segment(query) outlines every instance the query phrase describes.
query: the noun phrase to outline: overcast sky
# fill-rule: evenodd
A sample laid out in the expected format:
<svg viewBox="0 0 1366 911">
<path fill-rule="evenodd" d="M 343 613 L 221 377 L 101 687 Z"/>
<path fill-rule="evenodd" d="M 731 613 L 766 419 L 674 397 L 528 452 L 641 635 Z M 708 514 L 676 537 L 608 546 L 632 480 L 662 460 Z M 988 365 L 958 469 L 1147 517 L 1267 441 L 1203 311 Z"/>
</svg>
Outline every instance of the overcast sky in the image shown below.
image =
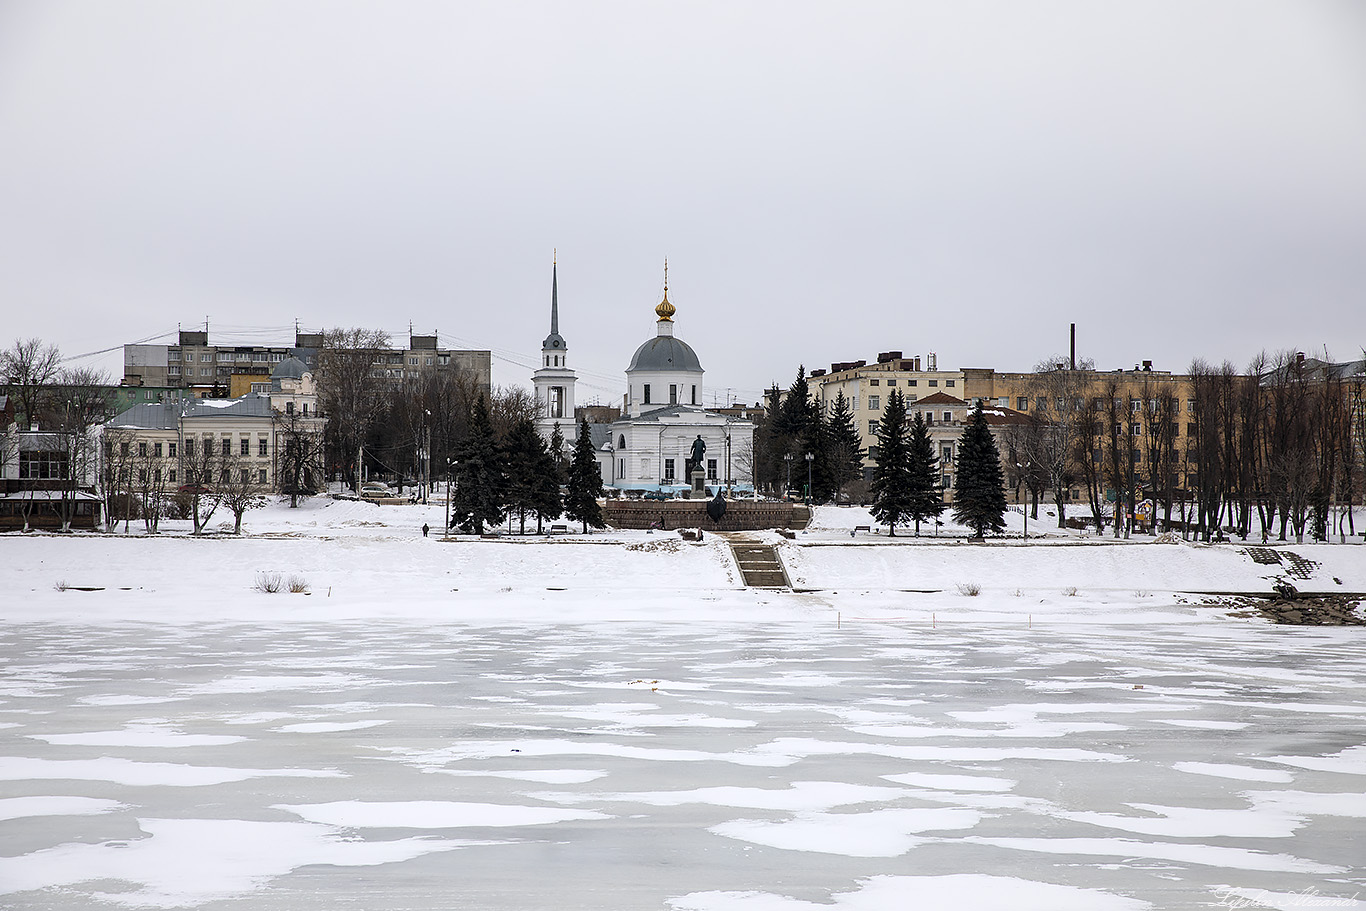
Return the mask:
<svg viewBox="0 0 1366 911">
<path fill-rule="evenodd" d="M 548 327 L 552 250 L 559 248 L 561 328 L 580 376 L 580 401 L 618 399 L 633 347 L 652 335 L 666 255 L 679 335 L 698 349 L 710 390 L 752 401 L 773 380 L 787 386 L 795 371 L 894 350 L 938 354 L 941 370 L 973 365 L 1020 371 L 1067 347 L 1068 322 L 1077 322 L 1079 351 L 1107 370 L 1148 360 L 1181 372 L 1195 356 L 1244 364 L 1259 349 L 1291 348 L 1355 358 L 1366 343 L 1366 7 L 1360 0 L 800 3 L 234 2 L 0 2 L 0 286 L 4 341 L 40 335 L 71 356 L 210 324 L 211 342 L 289 342 L 296 319 L 305 330 L 340 325 L 440 333 L 444 345 L 493 349 L 495 383 L 527 383 Z M 122 372 L 120 352 L 83 361 Z"/>
</svg>

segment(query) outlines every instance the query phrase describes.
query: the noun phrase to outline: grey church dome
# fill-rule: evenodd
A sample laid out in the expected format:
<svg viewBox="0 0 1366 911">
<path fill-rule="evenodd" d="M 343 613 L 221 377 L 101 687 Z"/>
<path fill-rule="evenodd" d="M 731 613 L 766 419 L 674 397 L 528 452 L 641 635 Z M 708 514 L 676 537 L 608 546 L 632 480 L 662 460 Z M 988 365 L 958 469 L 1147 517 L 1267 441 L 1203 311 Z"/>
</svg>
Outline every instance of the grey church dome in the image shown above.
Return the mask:
<svg viewBox="0 0 1366 911">
<path fill-rule="evenodd" d="M 697 355 L 687 343 L 671 335 L 659 335 L 648 340 L 639 346 L 633 356 L 627 369 L 628 372 L 640 370 L 659 371 L 704 371 Z"/>
<path fill-rule="evenodd" d="M 291 357 L 279 363 L 271 372 L 272 379 L 301 379 L 307 371 L 306 365 L 299 358 Z"/>
</svg>

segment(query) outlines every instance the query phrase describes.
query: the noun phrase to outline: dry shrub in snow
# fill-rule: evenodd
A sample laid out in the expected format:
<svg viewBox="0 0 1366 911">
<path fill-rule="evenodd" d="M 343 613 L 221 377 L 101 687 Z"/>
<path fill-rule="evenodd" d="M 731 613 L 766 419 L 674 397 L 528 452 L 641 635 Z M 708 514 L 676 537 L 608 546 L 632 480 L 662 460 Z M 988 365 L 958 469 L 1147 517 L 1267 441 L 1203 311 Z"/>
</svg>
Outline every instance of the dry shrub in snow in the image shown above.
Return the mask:
<svg viewBox="0 0 1366 911">
<path fill-rule="evenodd" d="M 980 584 L 972 582 L 970 583 L 961 583 L 957 585 L 957 589 L 960 595 L 972 597 L 980 594 L 981 588 Z"/>
<path fill-rule="evenodd" d="M 255 583 L 253 587 L 255 591 L 266 593 L 276 593 L 281 591 L 283 584 L 280 573 L 258 572 Z"/>
<path fill-rule="evenodd" d="M 287 584 L 289 592 L 294 593 L 310 593 L 310 586 L 306 579 L 302 577 L 293 575 L 289 577 Z"/>
<path fill-rule="evenodd" d="M 1070 586 L 1062 590 L 1063 595 L 1070 597 L 1075 597 L 1078 592 L 1077 588 L 1074 586 Z"/>
</svg>

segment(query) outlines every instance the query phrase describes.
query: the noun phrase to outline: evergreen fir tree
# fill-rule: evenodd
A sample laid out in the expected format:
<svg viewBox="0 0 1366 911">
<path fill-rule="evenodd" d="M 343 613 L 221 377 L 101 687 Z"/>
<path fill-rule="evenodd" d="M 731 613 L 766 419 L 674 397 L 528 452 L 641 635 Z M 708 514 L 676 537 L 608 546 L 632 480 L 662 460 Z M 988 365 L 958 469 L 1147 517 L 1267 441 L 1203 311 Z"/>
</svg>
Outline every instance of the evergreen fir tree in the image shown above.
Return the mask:
<svg viewBox="0 0 1366 911">
<path fill-rule="evenodd" d="M 810 464 L 811 489 L 808 494 L 812 503 L 828 502 L 833 496 L 837 485 L 835 480 L 833 458 L 833 448 L 829 425 L 823 418 L 820 408 L 813 405 L 810 418 L 801 440 L 800 463 L 794 464 L 794 471 L 807 471 L 805 455 L 810 452 L 815 457 Z"/>
<path fill-rule="evenodd" d="M 505 445 L 507 485 L 506 503 L 510 513 L 518 517 L 520 524 L 520 533 L 525 534 L 526 516 L 528 512 L 536 512 L 542 491 L 541 482 L 548 454 L 543 440 L 529 417 L 524 416 L 517 420 L 510 431 Z"/>
<path fill-rule="evenodd" d="M 601 470 L 593 449 L 588 421 L 585 419 L 581 422 L 568 474 L 568 494 L 565 500 L 565 510 L 569 519 L 583 522 L 583 531 L 587 534 L 588 527 L 600 528 L 605 527 L 601 507 L 597 500 L 602 493 Z"/>
<path fill-rule="evenodd" d="M 904 398 L 898 390 L 889 394 L 878 432 L 878 452 L 871 489 L 873 501 L 872 512 L 875 518 L 889 526 L 889 535 L 894 536 L 896 525 L 906 522 L 911 516 L 911 468 Z"/>
<path fill-rule="evenodd" d="M 979 403 L 972 413 L 959 445 L 958 467 L 953 508 L 955 520 L 973 529 L 975 537 L 982 538 L 987 531 L 1002 532 L 1005 527 L 1003 516 L 1007 508 L 1004 486 L 1004 479 L 997 447 Z"/>
<path fill-rule="evenodd" d="M 849 402 L 839 389 L 827 426 L 831 473 L 836 495 L 840 494 L 847 484 L 860 478 L 863 472 L 862 446 L 854 415 Z"/>
<path fill-rule="evenodd" d="M 543 533 L 543 520 L 557 518 L 563 511 L 561 488 L 565 477 L 564 470 L 549 446 L 542 446 L 538 456 L 539 462 L 533 494 L 533 508 L 537 516 L 537 533 Z M 554 440 L 554 433 L 552 433 L 552 445 Z M 558 431 L 558 424 L 554 430 Z"/>
<path fill-rule="evenodd" d="M 565 456 L 565 442 L 558 421 L 553 426 L 548 446 L 549 453 L 554 461 L 558 471 L 562 474 L 567 467 Z"/>
<path fill-rule="evenodd" d="M 495 525 L 503 520 L 506 484 L 502 456 L 496 443 L 487 401 L 482 394 L 471 409 L 468 437 L 457 447 L 458 473 L 452 497 L 452 526 L 477 534 L 482 534 L 486 525 Z"/>
<path fill-rule="evenodd" d="M 909 515 L 915 524 L 915 534 L 919 535 L 921 522 L 936 518 L 944 512 L 946 506 L 944 502 L 938 462 L 923 414 L 918 411 L 911 424 L 909 441 L 910 497 Z"/>
</svg>

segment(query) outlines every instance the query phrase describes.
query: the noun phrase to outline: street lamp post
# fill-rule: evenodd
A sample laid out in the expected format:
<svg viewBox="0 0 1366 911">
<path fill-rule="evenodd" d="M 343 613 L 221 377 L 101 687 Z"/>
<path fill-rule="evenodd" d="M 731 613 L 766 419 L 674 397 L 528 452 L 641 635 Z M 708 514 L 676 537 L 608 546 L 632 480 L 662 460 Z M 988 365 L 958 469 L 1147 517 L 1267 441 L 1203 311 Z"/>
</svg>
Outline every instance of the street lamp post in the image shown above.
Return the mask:
<svg viewBox="0 0 1366 911">
<path fill-rule="evenodd" d="M 784 455 L 784 460 L 786 464 L 786 485 L 784 491 L 784 497 L 786 497 L 790 491 L 791 481 L 791 469 L 793 457 L 793 453 L 789 452 Z"/>
<path fill-rule="evenodd" d="M 1031 463 L 1027 461 L 1022 467 L 1017 461 L 1016 466 L 1022 471 L 1022 475 L 1025 479 L 1026 495 L 1026 503 L 1023 508 L 1024 524 L 1024 539 L 1027 543 L 1028 535 L 1028 523 L 1030 502 L 1032 498 L 1028 481 L 1028 473 Z"/>
<path fill-rule="evenodd" d="M 809 507 L 811 503 L 812 493 L 812 468 L 815 458 L 813 453 L 807 451 L 805 458 L 808 468 L 808 482 L 806 490 L 806 505 Z"/>
</svg>

